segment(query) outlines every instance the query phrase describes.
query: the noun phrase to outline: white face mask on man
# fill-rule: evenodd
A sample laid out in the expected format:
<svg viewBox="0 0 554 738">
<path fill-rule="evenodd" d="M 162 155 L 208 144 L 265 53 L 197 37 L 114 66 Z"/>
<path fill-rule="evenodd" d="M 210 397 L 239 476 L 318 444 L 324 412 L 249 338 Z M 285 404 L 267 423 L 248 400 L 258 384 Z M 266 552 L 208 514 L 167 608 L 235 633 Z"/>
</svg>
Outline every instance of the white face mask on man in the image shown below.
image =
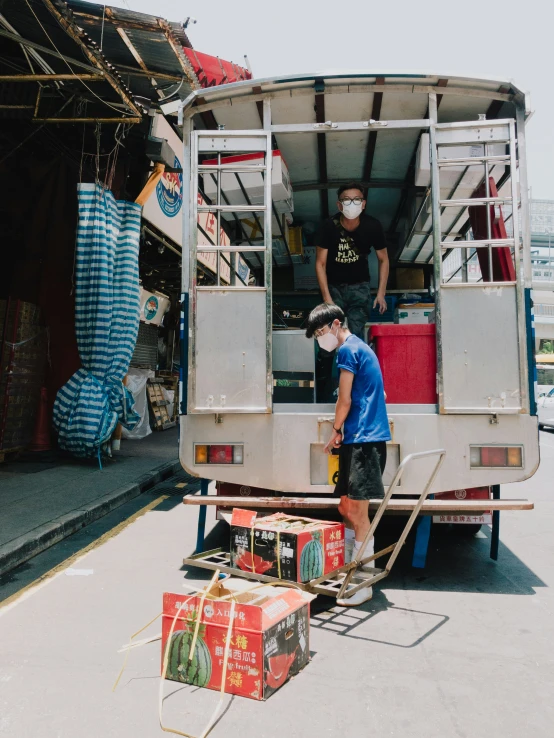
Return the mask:
<svg viewBox="0 0 554 738">
<path fill-rule="evenodd" d="M 358 218 L 361 213 L 363 209 L 362 204 L 356 204 L 353 202 L 347 205 L 343 203 L 342 206 L 342 214 L 348 219 L 354 219 Z"/>
<path fill-rule="evenodd" d="M 337 335 L 333 333 L 331 327 L 330 331 L 321 336 L 316 337 L 319 347 L 324 350 L 330 352 L 334 351 L 338 347 L 339 341 Z"/>
</svg>

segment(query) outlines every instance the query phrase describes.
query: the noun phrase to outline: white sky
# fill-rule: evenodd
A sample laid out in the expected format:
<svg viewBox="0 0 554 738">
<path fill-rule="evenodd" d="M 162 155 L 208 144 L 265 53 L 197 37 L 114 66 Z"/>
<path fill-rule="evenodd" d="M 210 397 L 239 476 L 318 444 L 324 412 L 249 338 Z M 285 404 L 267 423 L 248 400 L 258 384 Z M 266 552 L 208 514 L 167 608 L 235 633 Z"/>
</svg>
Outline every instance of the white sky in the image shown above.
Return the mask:
<svg viewBox="0 0 554 738">
<path fill-rule="evenodd" d="M 553 136 L 554 98 L 551 51 L 554 22 L 554 4 L 549 0 L 466 0 L 457 3 L 450 0 L 390 0 L 379 3 L 368 0 L 218 0 L 114 0 L 106 4 L 162 17 L 172 21 L 181 21 L 191 14 L 198 22 L 186 30 L 195 49 L 241 64 L 247 54 L 256 77 L 335 69 L 424 71 L 445 76 L 453 74 L 515 80 L 519 87 L 530 92 L 534 115 L 527 128 L 528 169 L 533 198 L 554 199 L 554 140 Z"/>
</svg>

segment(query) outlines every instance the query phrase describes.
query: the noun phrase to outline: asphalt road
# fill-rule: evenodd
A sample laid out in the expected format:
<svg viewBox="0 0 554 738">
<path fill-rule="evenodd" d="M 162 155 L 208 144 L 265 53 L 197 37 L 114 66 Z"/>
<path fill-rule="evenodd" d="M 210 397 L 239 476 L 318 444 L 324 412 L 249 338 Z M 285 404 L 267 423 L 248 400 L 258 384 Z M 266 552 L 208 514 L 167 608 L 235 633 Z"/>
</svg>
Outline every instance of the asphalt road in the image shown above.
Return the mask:
<svg viewBox="0 0 554 738">
<path fill-rule="evenodd" d="M 309 666 L 266 702 L 226 697 L 226 710 L 211 735 L 229 738 L 280 738 L 333 735 L 444 738 L 549 737 L 553 735 L 554 551 L 554 433 L 541 432 L 542 464 L 533 479 L 503 491 L 503 495 L 533 498 L 536 511 L 502 513 L 499 562 L 490 561 L 488 533 L 470 538 L 449 535 L 442 526 L 434 527 L 426 570 L 411 569 L 409 545 L 371 602 L 356 610 L 333 608 L 331 600 L 317 600 L 312 610 Z M 160 643 L 156 641 L 131 651 L 126 669 L 115 693 L 111 689 L 124 660 L 119 650 L 133 634 L 161 611 L 162 591 L 186 592 L 182 584 L 199 573 L 183 571 L 181 559 L 194 548 L 197 510 L 180 505 L 180 495 L 160 501 L 148 493 L 34 559 L 0 582 L 0 695 L 0 736 L 19 738 L 152 738 L 162 734 L 158 719 Z M 164 725 L 198 737 L 218 699 L 217 693 L 171 682 L 164 682 Z M 226 533 L 221 524 L 210 533 L 210 543 Z M 157 634 L 161 628 L 157 620 L 140 637 Z M 389 525 L 382 535 L 382 543 L 395 532 Z M 213 510 L 208 510 L 208 523 L 213 526 Z"/>
</svg>

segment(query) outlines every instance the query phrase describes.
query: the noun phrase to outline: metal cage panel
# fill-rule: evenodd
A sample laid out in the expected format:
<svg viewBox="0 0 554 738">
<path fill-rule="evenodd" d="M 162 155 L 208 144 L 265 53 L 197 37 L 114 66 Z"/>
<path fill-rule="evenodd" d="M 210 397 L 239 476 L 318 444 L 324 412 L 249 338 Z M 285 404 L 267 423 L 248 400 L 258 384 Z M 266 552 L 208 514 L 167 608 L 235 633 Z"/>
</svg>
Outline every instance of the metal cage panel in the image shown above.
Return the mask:
<svg viewBox="0 0 554 738">
<path fill-rule="evenodd" d="M 458 285 L 444 288 L 441 295 L 443 378 L 444 386 L 441 401 L 442 409 L 447 412 L 486 413 L 520 412 L 521 406 L 516 299 L 516 285 L 489 287 L 484 283 L 481 287 Z"/>
</svg>

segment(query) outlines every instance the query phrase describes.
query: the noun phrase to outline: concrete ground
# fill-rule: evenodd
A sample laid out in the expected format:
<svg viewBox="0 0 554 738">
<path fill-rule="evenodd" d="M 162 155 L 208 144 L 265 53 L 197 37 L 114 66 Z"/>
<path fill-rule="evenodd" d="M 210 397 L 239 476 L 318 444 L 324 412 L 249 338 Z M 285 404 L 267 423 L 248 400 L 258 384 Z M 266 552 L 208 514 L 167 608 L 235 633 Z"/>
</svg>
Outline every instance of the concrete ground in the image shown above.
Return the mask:
<svg viewBox="0 0 554 738">
<path fill-rule="evenodd" d="M 140 494 L 143 489 L 160 481 L 161 477 L 171 475 L 179 468 L 177 427 L 160 433 L 154 433 L 139 441 L 123 440 L 120 451 L 110 459 L 105 459 L 101 470 L 96 459 L 81 460 L 51 452 L 47 454 L 29 454 L 21 459 L 0 464 L 0 575 L 118 506 Z"/>
<path fill-rule="evenodd" d="M 265 703 L 225 696 L 225 712 L 211 735 L 217 737 L 268 738 L 323 735 L 486 738 L 550 738 L 554 722 L 553 685 L 554 601 L 554 505 L 552 483 L 554 476 L 554 434 L 541 433 L 542 464 L 536 476 L 524 483 L 502 489 L 503 496 L 532 498 L 536 511 L 502 513 L 499 561 L 490 561 L 488 533 L 470 539 L 450 535 L 444 526 L 434 526 L 426 570 L 412 570 L 408 544 L 390 576 L 377 588 L 373 600 L 358 609 L 340 609 L 321 597 L 313 604 L 310 635 L 311 663 Z M 198 510 L 181 505 L 180 494 L 158 501 L 154 492 L 141 496 L 10 573 L 0 590 L 7 598 L 0 612 L 0 730 L 2 736 L 45 738 L 150 738 L 162 734 L 158 720 L 160 641 L 131 650 L 126 670 L 115 693 L 111 690 L 124 658 L 118 651 L 134 633 L 160 612 L 162 591 L 185 592 L 184 584 L 202 573 L 184 570 L 180 562 L 194 547 Z M 167 681 L 164 685 L 163 721 L 167 727 L 199 737 L 219 697 L 215 692 Z M 223 524 L 214 525 L 214 508 L 208 509 L 209 546 L 228 534 Z M 385 543 L 395 532 L 390 523 L 376 543 Z M 160 632 L 159 619 L 138 638 Z"/>
</svg>

